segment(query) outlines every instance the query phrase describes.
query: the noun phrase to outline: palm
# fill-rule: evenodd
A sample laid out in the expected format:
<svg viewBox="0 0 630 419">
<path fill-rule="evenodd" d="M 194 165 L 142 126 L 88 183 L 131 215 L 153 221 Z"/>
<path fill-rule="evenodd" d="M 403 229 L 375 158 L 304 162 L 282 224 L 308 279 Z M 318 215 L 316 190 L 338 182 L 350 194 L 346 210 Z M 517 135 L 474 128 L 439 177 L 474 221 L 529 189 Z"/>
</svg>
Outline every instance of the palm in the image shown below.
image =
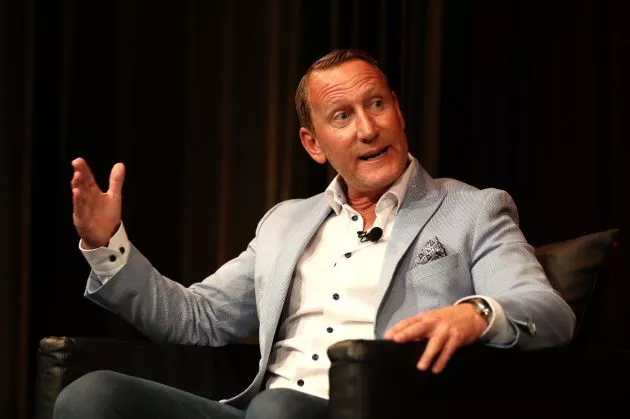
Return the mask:
<svg viewBox="0 0 630 419">
<path fill-rule="evenodd" d="M 98 186 L 88 166 L 83 159 L 76 159 L 72 164 L 75 170 L 71 184 L 73 197 L 73 222 L 78 233 L 88 247 L 95 247 L 106 246 L 109 240 L 119 226 L 121 218 L 121 191 L 124 178 L 124 166 L 120 164 L 115 165 L 111 172 L 109 190 L 103 193 Z"/>
</svg>

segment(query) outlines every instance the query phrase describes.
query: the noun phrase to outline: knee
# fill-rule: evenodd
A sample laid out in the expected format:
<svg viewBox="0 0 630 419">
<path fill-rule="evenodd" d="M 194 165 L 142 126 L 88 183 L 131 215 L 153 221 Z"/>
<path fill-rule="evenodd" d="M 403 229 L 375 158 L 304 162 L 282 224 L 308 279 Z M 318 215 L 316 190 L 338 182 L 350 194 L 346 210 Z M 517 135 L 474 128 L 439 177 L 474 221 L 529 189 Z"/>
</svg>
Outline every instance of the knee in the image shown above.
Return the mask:
<svg viewBox="0 0 630 419">
<path fill-rule="evenodd" d="M 54 410 L 54 419 L 64 419 L 88 417 L 98 418 L 100 414 L 104 413 L 106 406 L 111 406 L 113 401 L 120 403 L 121 388 L 120 384 L 124 375 L 111 371 L 104 370 L 91 372 L 77 379 L 64 388 L 59 395 L 55 403 Z"/>
</svg>

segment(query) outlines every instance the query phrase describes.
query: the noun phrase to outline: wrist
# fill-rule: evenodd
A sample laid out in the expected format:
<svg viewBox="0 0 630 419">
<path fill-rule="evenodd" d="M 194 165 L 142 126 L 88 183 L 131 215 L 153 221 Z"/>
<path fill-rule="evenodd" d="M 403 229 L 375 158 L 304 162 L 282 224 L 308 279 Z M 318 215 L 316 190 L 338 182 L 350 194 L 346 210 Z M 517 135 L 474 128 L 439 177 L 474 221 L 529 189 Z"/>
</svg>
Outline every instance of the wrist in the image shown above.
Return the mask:
<svg viewBox="0 0 630 419">
<path fill-rule="evenodd" d="M 476 323 L 480 325 L 482 332 L 490 325 L 490 321 L 492 316 L 492 311 L 491 307 L 484 299 L 480 298 L 472 298 L 463 301 L 459 304 L 465 304 L 471 308 L 474 314 L 475 320 L 476 318 Z"/>
<path fill-rule="evenodd" d="M 105 245 L 100 245 L 89 241 L 85 239 L 81 238 L 80 244 L 80 248 L 84 250 L 92 250 L 97 249 L 103 247 L 107 247 L 108 243 L 103 244 Z"/>
<path fill-rule="evenodd" d="M 110 231 L 103 234 L 99 234 L 99 237 L 94 241 L 81 235 L 81 241 L 80 246 L 85 250 L 92 250 L 103 247 L 108 247 L 112 238 L 117 232 L 121 226 L 121 222 L 118 222 Z"/>
</svg>

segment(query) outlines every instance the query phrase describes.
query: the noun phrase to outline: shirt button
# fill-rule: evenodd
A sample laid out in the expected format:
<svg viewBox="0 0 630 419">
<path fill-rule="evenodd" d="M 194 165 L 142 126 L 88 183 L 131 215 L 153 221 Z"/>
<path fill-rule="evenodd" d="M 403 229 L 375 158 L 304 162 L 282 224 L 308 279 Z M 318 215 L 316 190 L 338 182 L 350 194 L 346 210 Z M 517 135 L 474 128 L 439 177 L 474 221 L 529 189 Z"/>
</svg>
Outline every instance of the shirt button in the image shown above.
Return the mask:
<svg viewBox="0 0 630 419">
<path fill-rule="evenodd" d="M 352 254 L 351 252 L 348 252 L 343 255 L 347 258 L 350 258 Z"/>
<path fill-rule="evenodd" d="M 358 216 L 356 214 L 351 217 L 352 221 L 356 221 L 358 220 Z"/>
<path fill-rule="evenodd" d="M 115 262 L 116 260 L 116 256 L 114 255 L 110 255 L 109 259 L 111 262 Z"/>
<path fill-rule="evenodd" d="M 332 297 L 333 297 L 334 300 L 339 300 L 339 295 L 338 293 L 334 293 Z"/>
<path fill-rule="evenodd" d="M 125 249 L 124 247 L 120 247 L 119 250 L 121 254 L 124 254 L 125 253 Z"/>
<path fill-rule="evenodd" d="M 332 333 L 333 332 L 333 328 L 331 327 L 327 327 L 327 329 L 326 329 L 328 333 Z"/>
<path fill-rule="evenodd" d="M 301 379 L 300 378 L 297 382 L 298 386 L 302 386 L 304 385 L 304 381 Z"/>
<path fill-rule="evenodd" d="M 319 355 L 315 354 L 313 354 L 312 357 L 313 360 L 316 361 L 319 359 Z"/>
</svg>

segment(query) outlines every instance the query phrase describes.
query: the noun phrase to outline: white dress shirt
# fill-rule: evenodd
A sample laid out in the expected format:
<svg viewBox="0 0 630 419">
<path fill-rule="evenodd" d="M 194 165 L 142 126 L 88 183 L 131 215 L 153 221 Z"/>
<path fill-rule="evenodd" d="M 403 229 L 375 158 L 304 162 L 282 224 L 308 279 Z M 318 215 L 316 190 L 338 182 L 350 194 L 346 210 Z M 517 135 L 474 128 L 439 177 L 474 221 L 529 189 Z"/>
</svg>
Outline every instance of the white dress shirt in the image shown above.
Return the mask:
<svg viewBox="0 0 630 419">
<path fill-rule="evenodd" d="M 374 226 L 383 229 L 383 236 L 376 242 L 360 240 L 356 232 L 363 230 L 364 221 L 360 214 L 347 204 L 341 177 L 337 176 L 326 189 L 325 196 L 333 211 L 328 219 L 322 224 L 298 261 L 269 362 L 267 388 L 290 388 L 323 398 L 328 398 L 328 371 L 330 364 L 326 351 L 329 346 L 339 341 L 349 339 L 373 339 L 377 307 L 376 292 L 385 252 L 396 218 L 398 210 L 404 199 L 409 182 L 417 169 L 418 161 L 410 155 L 410 163 L 404 173 L 377 202 Z M 86 250 L 79 244 L 80 249 L 95 273 L 103 283 L 116 274 L 126 263 L 130 244 L 122 223 L 106 248 Z M 491 305 L 492 313 L 488 326 L 480 339 L 510 342 L 515 336 L 500 305 L 492 297 L 472 296 L 460 300 L 456 304 L 473 297 L 482 297 Z"/>
</svg>

